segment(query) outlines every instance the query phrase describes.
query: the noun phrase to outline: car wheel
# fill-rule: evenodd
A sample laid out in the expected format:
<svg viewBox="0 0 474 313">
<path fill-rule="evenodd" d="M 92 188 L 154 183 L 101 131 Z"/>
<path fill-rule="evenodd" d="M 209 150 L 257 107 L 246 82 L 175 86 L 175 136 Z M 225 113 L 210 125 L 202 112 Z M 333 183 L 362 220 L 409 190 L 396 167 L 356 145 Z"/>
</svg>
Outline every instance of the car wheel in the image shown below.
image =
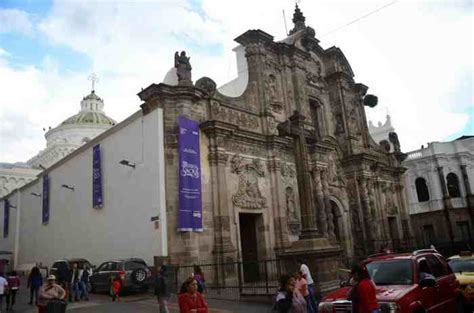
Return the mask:
<svg viewBox="0 0 474 313">
<path fill-rule="evenodd" d="M 463 298 L 459 298 L 456 302 L 456 313 L 464 313 L 468 311 L 464 309 L 467 307 L 465 307 L 465 303 Z"/>
<path fill-rule="evenodd" d="M 140 285 L 145 283 L 147 276 L 147 272 L 143 269 L 137 269 L 133 271 L 131 275 L 132 277 L 133 282 Z"/>
</svg>

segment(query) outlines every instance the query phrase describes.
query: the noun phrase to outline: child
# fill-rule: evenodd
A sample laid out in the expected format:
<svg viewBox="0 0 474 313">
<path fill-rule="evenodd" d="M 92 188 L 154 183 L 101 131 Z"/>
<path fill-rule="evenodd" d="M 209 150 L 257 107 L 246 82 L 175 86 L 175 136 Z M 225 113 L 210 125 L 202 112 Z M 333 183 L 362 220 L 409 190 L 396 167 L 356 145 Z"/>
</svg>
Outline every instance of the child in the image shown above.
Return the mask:
<svg viewBox="0 0 474 313">
<path fill-rule="evenodd" d="M 112 277 L 111 278 L 112 282 L 111 283 L 111 289 L 110 293 L 113 301 L 117 300 L 118 303 L 120 300 L 119 294 L 120 294 L 121 285 L 121 281 L 120 276 L 116 275 L 118 276 Z"/>
</svg>

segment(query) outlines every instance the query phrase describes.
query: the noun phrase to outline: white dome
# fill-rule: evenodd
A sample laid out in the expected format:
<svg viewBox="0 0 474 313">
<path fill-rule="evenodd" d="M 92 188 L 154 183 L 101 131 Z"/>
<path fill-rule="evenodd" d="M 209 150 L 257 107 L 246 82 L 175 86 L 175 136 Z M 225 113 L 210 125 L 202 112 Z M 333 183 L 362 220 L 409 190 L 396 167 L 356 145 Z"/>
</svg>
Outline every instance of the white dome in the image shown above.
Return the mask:
<svg viewBox="0 0 474 313">
<path fill-rule="evenodd" d="M 177 70 L 175 67 L 172 67 L 167 73 L 164 78 L 162 82 L 162 83 L 173 86 L 177 86 L 178 85 L 178 81 Z"/>
</svg>

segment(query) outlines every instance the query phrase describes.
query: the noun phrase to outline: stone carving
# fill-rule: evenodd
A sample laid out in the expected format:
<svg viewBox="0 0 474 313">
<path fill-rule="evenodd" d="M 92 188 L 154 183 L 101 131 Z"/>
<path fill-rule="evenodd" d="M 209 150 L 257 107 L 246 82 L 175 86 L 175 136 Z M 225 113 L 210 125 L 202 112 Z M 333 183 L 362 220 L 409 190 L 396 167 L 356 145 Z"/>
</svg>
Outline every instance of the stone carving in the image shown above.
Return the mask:
<svg viewBox="0 0 474 313">
<path fill-rule="evenodd" d="M 185 51 L 182 51 L 180 55 L 178 52 L 175 52 L 175 66 L 177 70 L 178 81 L 178 85 L 183 86 L 192 86 L 191 73 L 192 68 L 189 61 L 190 57 L 187 57 Z"/>
<path fill-rule="evenodd" d="M 343 119 L 342 114 L 338 113 L 340 114 L 336 114 L 335 117 L 336 122 L 335 131 L 336 134 L 340 134 L 345 132 L 344 127 Z"/>
<path fill-rule="evenodd" d="M 283 162 L 281 168 L 281 174 L 283 181 L 287 184 L 292 184 L 294 181 L 296 177 L 296 170 L 294 166 L 287 163 Z"/>
<path fill-rule="evenodd" d="M 390 152 L 391 146 L 390 148 L 390 143 L 386 140 L 381 140 L 383 141 L 379 141 L 381 142 L 379 143 L 381 147 L 382 147 L 384 151 L 389 152 Z"/>
<path fill-rule="evenodd" d="M 293 188 L 287 186 L 285 192 L 286 196 L 287 216 L 289 221 L 297 221 L 298 219 L 297 210 L 296 212 L 295 194 Z"/>
<path fill-rule="evenodd" d="M 231 161 L 231 171 L 239 176 L 239 183 L 237 192 L 232 197 L 232 201 L 235 206 L 245 209 L 262 209 L 266 207 L 266 199 L 261 194 L 258 184 L 258 178 L 264 176 L 264 171 L 261 163 L 259 159 L 254 159 L 249 163 L 244 163 L 239 154 L 235 154 Z"/>
<path fill-rule="evenodd" d="M 249 113 L 244 112 L 236 110 L 223 106 L 217 101 L 211 101 L 211 118 L 232 124 L 248 130 L 254 131 L 260 128 L 260 119 L 256 116 Z"/>
<path fill-rule="evenodd" d="M 343 175 L 341 171 L 342 171 L 340 163 L 337 159 L 337 157 L 333 154 L 332 153 L 329 157 L 328 162 L 328 177 L 329 185 L 336 186 L 338 187 L 345 186 L 345 181 Z"/>
<path fill-rule="evenodd" d="M 196 87 L 204 91 L 210 96 L 212 97 L 214 95 L 216 88 L 216 83 L 211 79 L 207 77 L 201 77 L 196 83 Z"/>
<path fill-rule="evenodd" d="M 223 146 L 227 151 L 232 152 L 255 156 L 259 157 L 266 158 L 268 155 L 266 151 L 263 147 L 258 146 L 244 143 L 228 139 L 223 142 Z"/>
<path fill-rule="evenodd" d="M 308 84 L 315 87 L 320 88 L 324 88 L 325 86 L 325 85 L 321 77 L 321 76 L 318 75 L 310 72 L 307 72 L 306 75 L 306 79 Z"/>
<path fill-rule="evenodd" d="M 358 124 L 359 116 L 358 117 L 357 106 L 358 105 L 357 101 L 352 101 L 350 106 L 349 109 L 348 116 L 349 114 L 349 126 L 351 130 L 358 134 L 360 133 L 360 128 Z"/>
<path fill-rule="evenodd" d="M 400 143 L 398 139 L 398 136 L 396 132 L 390 132 L 389 135 L 389 140 L 393 145 L 395 153 L 396 152 L 400 152 Z"/>
</svg>

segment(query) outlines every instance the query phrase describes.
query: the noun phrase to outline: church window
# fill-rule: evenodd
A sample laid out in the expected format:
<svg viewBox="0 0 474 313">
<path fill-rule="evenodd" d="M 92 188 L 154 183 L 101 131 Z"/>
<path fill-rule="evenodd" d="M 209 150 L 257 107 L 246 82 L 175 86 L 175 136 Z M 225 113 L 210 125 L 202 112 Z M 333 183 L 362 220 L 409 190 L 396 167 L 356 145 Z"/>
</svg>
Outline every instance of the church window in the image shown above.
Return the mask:
<svg viewBox="0 0 474 313">
<path fill-rule="evenodd" d="M 420 202 L 422 202 L 429 201 L 430 197 L 429 198 L 429 193 L 428 188 L 426 182 L 424 178 L 418 177 L 415 181 L 416 190 L 419 203 Z"/>
<path fill-rule="evenodd" d="M 455 197 L 459 197 L 461 196 L 459 187 L 459 183 L 457 175 L 453 173 L 449 173 L 447 176 L 447 185 L 449 196 L 455 198 Z"/>
</svg>

